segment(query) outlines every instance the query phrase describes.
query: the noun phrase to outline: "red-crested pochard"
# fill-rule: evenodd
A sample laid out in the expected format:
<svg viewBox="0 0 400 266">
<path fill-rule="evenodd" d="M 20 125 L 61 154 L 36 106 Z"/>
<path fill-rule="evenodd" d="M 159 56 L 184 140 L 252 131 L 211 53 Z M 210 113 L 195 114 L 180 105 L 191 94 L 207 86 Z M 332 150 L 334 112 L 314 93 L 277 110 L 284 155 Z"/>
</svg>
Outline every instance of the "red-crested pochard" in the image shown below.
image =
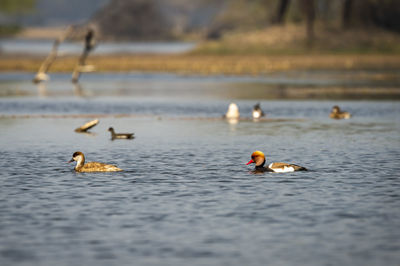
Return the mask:
<svg viewBox="0 0 400 266">
<path fill-rule="evenodd" d="M 264 167 L 264 165 L 266 161 L 264 153 L 260 151 L 254 151 L 251 156 L 251 160 L 245 165 L 248 165 L 254 163 L 255 165 L 255 172 L 281 172 L 279 173 L 287 172 L 302 171 L 306 171 L 308 170 L 304 167 L 293 164 L 278 162 L 271 163 L 267 166 L 269 167 Z"/>
</svg>

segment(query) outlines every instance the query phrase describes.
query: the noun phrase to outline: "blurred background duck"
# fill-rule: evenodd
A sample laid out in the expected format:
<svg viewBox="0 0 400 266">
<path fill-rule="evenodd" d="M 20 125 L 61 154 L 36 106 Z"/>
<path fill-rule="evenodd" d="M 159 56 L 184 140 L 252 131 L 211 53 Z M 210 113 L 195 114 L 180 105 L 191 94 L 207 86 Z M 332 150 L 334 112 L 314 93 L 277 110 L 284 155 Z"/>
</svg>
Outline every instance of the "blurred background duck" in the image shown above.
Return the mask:
<svg viewBox="0 0 400 266">
<path fill-rule="evenodd" d="M 70 163 L 74 161 L 78 162 L 77 163 L 74 169 L 75 169 L 76 172 L 107 172 L 124 171 L 114 165 L 107 164 L 96 162 L 91 162 L 85 163 L 85 157 L 83 153 L 79 151 L 77 151 L 72 155 L 72 159 L 67 163 Z"/>
<path fill-rule="evenodd" d="M 111 127 L 107 130 L 111 132 L 111 138 L 112 140 L 117 139 L 133 139 L 134 137 L 134 133 L 115 133 L 114 129 L 112 128 L 114 127 Z"/>
<path fill-rule="evenodd" d="M 258 104 L 254 105 L 252 112 L 252 115 L 253 119 L 258 119 L 265 116 L 264 112 L 263 111 L 260 106 L 260 103 L 256 103 Z"/>
<path fill-rule="evenodd" d="M 348 119 L 352 116 L 351 115 L 349 112 L 343 111 L 338 107 L 340 106 L 334 105 L 330 114 L 330 118 L 335 119 Z"/>
<path fill-rule="evenodd" d="M 239 109 L 236 103 L 230 103 L 229 108 L 228 106 L 228 111 L 226 113 L 224 117 L 228 119 L 238 119 L 240 116 Z"/>
<path fill-rule="evenodd" d="M 281 172 L 279 173 L 287 172 L 302 171 L 306 171 L 308 170 L 304 167 L 293 164 L 278 162 L 271 163 L 267 166 L 269 167 L 264 167 L 264 165 L 266 161 L 264 153 L 260 151 L 254 151 L 251 156 L 251 160 L 245 165 L 248 165 L 254 163 L 255 167 L 254 172 L 256 173 L 269 172 Z"/>
</svg>

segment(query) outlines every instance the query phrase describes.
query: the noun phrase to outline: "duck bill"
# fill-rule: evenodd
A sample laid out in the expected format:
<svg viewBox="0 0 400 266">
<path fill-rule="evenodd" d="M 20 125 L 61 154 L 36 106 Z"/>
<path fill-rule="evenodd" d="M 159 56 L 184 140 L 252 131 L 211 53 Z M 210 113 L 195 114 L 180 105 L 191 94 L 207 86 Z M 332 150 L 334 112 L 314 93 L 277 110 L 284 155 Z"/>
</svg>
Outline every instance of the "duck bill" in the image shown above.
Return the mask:
<svg viewBox="0 0 400 266">
<path fill-rule="evenodd" d="M 70 163 L 74 161 L 74 159 L 72 159 L 67 162 L 68 163 Z"/>
<path fill-rule="evenodd" d="M 248 165 L 253 163 L 255 162 L 251 159 L 248 163 L 245 164 Z"/>
</svg>

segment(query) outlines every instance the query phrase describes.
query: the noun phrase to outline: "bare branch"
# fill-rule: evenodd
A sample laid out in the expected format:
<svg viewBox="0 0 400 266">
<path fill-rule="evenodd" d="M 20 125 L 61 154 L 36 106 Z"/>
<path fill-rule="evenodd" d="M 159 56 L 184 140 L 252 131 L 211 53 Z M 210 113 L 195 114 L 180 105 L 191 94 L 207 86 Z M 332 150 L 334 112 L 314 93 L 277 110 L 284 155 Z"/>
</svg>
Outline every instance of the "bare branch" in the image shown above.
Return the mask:
<svg viewBox="0 0 400 266">
<path fill-rule="evenodd" d="M 93 49 L 95 46 L 94 30 L 91 28 L 89 28 L 85 36 L 85 42 L 83 51 L 79 59 L 78 64 L 75 68 L 72 75 L 72 81 L 73 83 L 77 83 L 82 72 L 89 72 L 94 70 L 94 67 L 90 65 L 86 65 L 86 60 L 89 54 Z"/>
<path fill-rule="evenodd" d="M 58 53 L 58 48 L 61 43 L 70 36 L 70 35 L 74 30 L 74 26 L 70 26 L 54 41 L 53 46 L 51 51 L 47 57 L 41 65 L 38 71 L 33 80 L 34 83 L 40 83 L 40 82 L 48 80 L 48 76 L 47 73 L 53 63 L 57 57 Z"/>
</svg>

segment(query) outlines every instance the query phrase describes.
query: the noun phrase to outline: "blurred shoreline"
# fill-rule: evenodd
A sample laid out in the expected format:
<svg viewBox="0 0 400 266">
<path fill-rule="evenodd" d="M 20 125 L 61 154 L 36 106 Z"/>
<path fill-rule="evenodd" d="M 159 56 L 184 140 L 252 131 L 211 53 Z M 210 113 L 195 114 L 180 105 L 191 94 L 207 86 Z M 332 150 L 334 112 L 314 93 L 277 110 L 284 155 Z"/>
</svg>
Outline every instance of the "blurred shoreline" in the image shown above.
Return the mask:
<svg viewBox="0 0 400 266">
<path fill-rule="evenodd" d="M 216 75 L 262 75 L 274 72 L 298 70 L 395 70 L 400 68 L 400 55 L 368 54 L 318 54 L 276 55 L 202 55 L 186 53 L 187 54 L 133 54 L 121 53 L 123 54 L 99 55 L 93 55 L 88 57 L 87 64 L 94 65 L 96 71 L 121 72 L 131 71 L 176 73 L 189 74 Z M 0 58 L 0 71 L 28 71 L 33 72 L 37 71 L 46 56 L 41 55 L 19 54 L 2 54 Z M 77 65 L 78 56 L 59 56 L 51 67 L 50 72 L 70 72 Z"/>
<path fill-rule="evenodd" d="M 67 27 L 68 26 L 61 26 L 57 27 L 25 27 L 19 32 L 12 37 L 18 39 L 37 40 L 54 40 L 60 36 L 64 32 Z"/>
</svg>

